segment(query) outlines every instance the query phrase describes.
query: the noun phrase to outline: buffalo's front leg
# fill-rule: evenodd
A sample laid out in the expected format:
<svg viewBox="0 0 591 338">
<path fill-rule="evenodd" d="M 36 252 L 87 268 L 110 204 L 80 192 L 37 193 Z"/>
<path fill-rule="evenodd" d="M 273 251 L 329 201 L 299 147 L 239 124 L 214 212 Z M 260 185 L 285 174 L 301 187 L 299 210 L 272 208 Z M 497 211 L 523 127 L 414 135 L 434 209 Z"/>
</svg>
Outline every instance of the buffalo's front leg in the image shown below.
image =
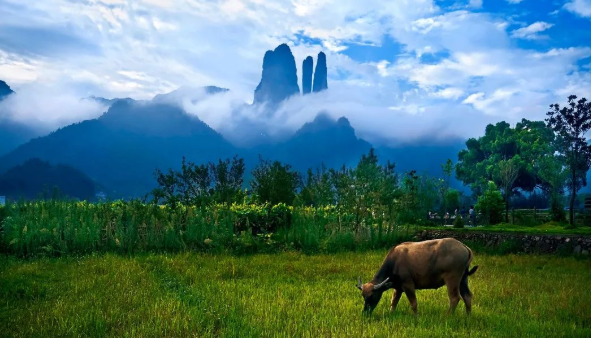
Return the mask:
<svg viewBox="0 0 591 338">
<path fill-rule="evenodd" d="M 393 312 L 396 308 L 398 304 L 403 292 L 400 290 L 394 290 L 393 296 L 392 297 L 390 311 Z"/>
</svg>

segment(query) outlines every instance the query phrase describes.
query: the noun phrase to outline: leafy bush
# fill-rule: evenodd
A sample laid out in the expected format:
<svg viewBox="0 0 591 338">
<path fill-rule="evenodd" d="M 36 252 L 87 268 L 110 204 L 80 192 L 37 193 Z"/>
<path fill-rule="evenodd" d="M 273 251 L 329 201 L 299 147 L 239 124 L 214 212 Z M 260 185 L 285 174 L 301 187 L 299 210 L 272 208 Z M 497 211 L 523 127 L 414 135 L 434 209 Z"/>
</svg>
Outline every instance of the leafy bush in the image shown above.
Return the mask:
<svg viewBox="0 0 591 338">
<path fill-rule="evenodd" d="M 503 220 L 503 214 L 505 210 L 505 203 L 502 196 L 501 192 L 497 188 L 493 181 L 490 181 L 483 195 L 479 196 L 475 207 L 477 211 L 482 213 L 483 221 L 487 224 L 497 224 Z"/>
<path fill-rule="evenodd" d="M 456 228 L 464 228 L 464 222 L 461 216 L 459 214 L 455 219 L 453 223 L 453 227 Z"/>
<path fill-rule="evenodd" d="M 550 212 L 550 218 L 552 221 L 561 222 L 565 220 L 566 218 L 566 214 L 562 204 L 558 198 L 552 198 Z"/>
<path fill-rule="evenodd" d="M 407 228 L 400 227 L 378 212 L 368 208 L 364 213 L 366 217 L 358 218 L 358 214 L 341 209 L 337 206 L 313 207 L 294 207 L 283 204 L 257 204 L 247 200 L 243 203 L 223 204 L 214 204 L 203 207 L 192 207 L 177 203 L 173 206 L 166 205 L 146 204 L 138 201 L 103 203 L 94 203 L 51 200 L 53 201 L 23 202 L 12 204 L 0 210 L 6 215 L 0 235 L 0 251 L 22 256 L 82 254 L 94 252 L 116 252 L 128 254 L 150 251 L 176 251 L 191 250 L 205 252 L 215 252 L 228 251 L 238 253 L 271 252 L 284 249 L 295 249 L 307 252 L 351 250 L 355 248 L 372 248 L 390 246 L 402 239 L 407 240 L 410 234 Z"/>
</svg>

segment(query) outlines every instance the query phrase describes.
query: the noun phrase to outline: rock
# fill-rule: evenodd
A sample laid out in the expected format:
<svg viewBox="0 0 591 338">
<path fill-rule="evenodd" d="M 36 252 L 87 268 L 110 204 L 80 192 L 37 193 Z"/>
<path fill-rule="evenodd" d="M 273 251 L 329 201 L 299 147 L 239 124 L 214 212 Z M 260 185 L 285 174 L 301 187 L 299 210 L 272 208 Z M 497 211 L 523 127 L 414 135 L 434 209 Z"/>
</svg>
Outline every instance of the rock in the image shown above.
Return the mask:
<svg viewBox="0 0 591 338">
<path fill-rule="evenodd" d="M 0 80 L 0 100 L 13 93 L 14 93 L 10 87 L 4 81 Z"/>
<path fill-rule="evenodd" d="M 313 59 L 310 55 L 303 61 L 302 70 L 302 89 L 303 95 L 305 95 L 311 93 L 312 89 L 313 67 Z"/>
<path fill-rule="evenodd" d="M 313 86 L 313 92 L 319 92 L 328 89 L 327 80 L 327 67 L 326 56 L 323 52 L 319 52 L 318 56 L 316 68 L 314 73 Z"/>
<path fill-rule="evenodd" d="M 574 248 L 574 251 L 572 251 L 576 254 L 582 253 L 581 252 L 581 247 L 582 246 L 578 245 Z"/>
<path fill-rule="evenodd" d="M 254 103 L 261 103 L 268 102 L 273 104 L 277 104 L 291 96 L 300 93 L 297 77 L 297 70 L 294 58 L 290 48 L 286 44 L 282 44 L 273 51 L 266 51 L 263 62 L 262 78 L 254 93 Z"/>
<path fill-rule="evenodd" d="M 589 255 L 589 251 L 587 250 L 582 250 L 581 254 L 585 256 L 588 256 Z"/>
</svg>

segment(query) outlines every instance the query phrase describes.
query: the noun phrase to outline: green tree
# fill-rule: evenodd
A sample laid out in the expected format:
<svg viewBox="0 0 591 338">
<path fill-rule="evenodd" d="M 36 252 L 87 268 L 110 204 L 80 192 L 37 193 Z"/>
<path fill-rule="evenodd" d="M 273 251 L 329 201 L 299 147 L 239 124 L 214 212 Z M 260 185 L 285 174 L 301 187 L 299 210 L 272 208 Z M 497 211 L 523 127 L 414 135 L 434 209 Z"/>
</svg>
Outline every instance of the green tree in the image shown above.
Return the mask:
<svg viewBox="0 0 591 338">
<path fill-rule="evenodd" d="M 196 205 L 200 206 L 209 202 L 212 179 L 207 164 L 199 165 L 189 162 L 183 157 L 180 171 L 169 169 L 166 173 L 156 169 L 155 175 L 158 186 L 152 192 L 155 202 L 163 201 L 174 208 L 179 203 L 186 205 Z"/>
<path fill-rule="evenodd" d="M 496 224 L 501 222 L 505 208 L 505 203 L 501 193 L 498 189 L 494 182 L 490 181 L 488 184 L 486 189 L 482 195 L 478 197 L 475 207 L 478 212 L 482 213 L 483 221 L 487 224 Z"/>
<path fill-rule="evenodd" d="M 322 166 L 315 171 L 308 169 L 305 183 L 300 195 L 302 202 L 306 205 L 321 206 L 333 204 L 335 203 L 335 191 L 332 184 L 331 177 L 331 173 L 323 164 Z"/>
<path fill-rule="evenodd" d="M 569 224 L 574 225 L 574 207 L 577 193 L 579 189 L 586 185 L 586 175 L 591 163 L 591 148 L 588 143 L 585 135 L 591 128 L 591 103 L 584 98 L 577 100 L 575 95 L 568 96 L 568 104 L 561 108 L 559 104 L 550 105 L 550 110 L 547 114 L 548 118 L 546 120 L 548 127 L 552 129 L 556 134 L 556 149 L 559 155 L 566 167 L 568 172 L 567 186 L 570 191 Z"/>
<path fill-rule="evenodd" d="M 453 172 L 454 166 L 452 160 L 448 159 L 445 164 L 441 165 L 443 177 L 436 180 L 436 183 L 439 196 L 440 214 L 443 215 L 448 211 L 448 208 L 453 207 L 447 203 L 448 201 L 447 197 L 450 190 L 450 186 L 451 176 Z"/>
<path fill-rule="evenodd" d="M 550 212 L 552 220 L 557 221 L 563 221 L 565 217 L 562 200 L 563 199 L 564 187 L 569 174 L 565 167 L 561 158 L 552 154 L 541 158 L 537 162 L 537 167 L 536 169 L 544 184 L 542 186 L 544 190 L 550 197 Z"/>
<path fill-rule="evenodd" d="M 261 202 L 268 202 L 274 205 L 281 203 L 292 205 L 296 196 L 298 189 L 301 184 L 301 177 L 299 173 L 291 168 L 289 164 L 283 164 L 278 161 L 271 162 L 261 158 L 259 163 L 252 172 L 252 179 L 250 183 L 253 192 Z"/>
<path fill-rule="evenodd" d="M 217 202 L 230 204 L 235 201 L 239 197 L 242 190 L 243 180 L 245 169 L 245 164 L 243 159 L 236 156 L 231 160 L 229 159 L 223 160 L 219 160 L 217 164 L 213 163 L 208 163 L 209 171 L 214 182 L 213 189 L 213 197 Z"/>
<path fill-rule="evenodd" d="M 535 170 L 537 159 L 552 153 L 552 144 L 554 137 L 552 131 L 542 121 L 531 121 L 524 119 L 513 128 L 506 122 L 500 122 L 495 125 L 490 124 L 486 127 L 485 135 L 477 139 L 471 138 L 466 143 L 467 149 L 460 151 L 458 155 L 459 160 L 456 166 L 456 177 L 466 184 L 470 184 L 475 195 L 479 195 L 488 188 L 488 182 L 493 181 L 496 185 L 501 187 L 503 192 L 502 196 L 508 208 L 511 195 L 517 190 L 532 191 L 543 182 Z"/>
<path fill-rule="evenodd" d="M 493 176 L 496 182 L 498 182 L 502 192 L 505 203 L 505 222 L 508 222 L 508 211 L 509 205 L 508 201 L 512 193 L 515 188 L 515 182 L 517 179 L 520 171 L 524 166 L 523 162 L 518 154 L 512 158 L 507 160 L 502 160 L 498 162 L 496 170 L 493 171 Z"/>
</svg>

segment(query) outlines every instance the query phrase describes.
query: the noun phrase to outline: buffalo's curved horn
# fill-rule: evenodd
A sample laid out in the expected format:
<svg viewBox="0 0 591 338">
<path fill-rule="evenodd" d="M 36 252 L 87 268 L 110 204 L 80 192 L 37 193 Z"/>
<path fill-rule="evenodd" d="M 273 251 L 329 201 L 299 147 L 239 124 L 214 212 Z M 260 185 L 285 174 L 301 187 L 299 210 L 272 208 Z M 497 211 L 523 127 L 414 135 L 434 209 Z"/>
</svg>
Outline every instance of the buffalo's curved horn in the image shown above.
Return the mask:
<svg viewBox="0 0 591 338">
<path fill-rule="evenodd" d="M 382 282 L 376 285 L 374 285 L 374 290 L 377 290 L 384 286 L 388 281 L 389 279 L 389 277 L 387 278 Z"/>
<path fill-rule="evenodd" d="M 362 283 L 360 275 L 358 278 L 358 283 L 357 287 L 358 289 L 362 290 Z"/>
</svg>

